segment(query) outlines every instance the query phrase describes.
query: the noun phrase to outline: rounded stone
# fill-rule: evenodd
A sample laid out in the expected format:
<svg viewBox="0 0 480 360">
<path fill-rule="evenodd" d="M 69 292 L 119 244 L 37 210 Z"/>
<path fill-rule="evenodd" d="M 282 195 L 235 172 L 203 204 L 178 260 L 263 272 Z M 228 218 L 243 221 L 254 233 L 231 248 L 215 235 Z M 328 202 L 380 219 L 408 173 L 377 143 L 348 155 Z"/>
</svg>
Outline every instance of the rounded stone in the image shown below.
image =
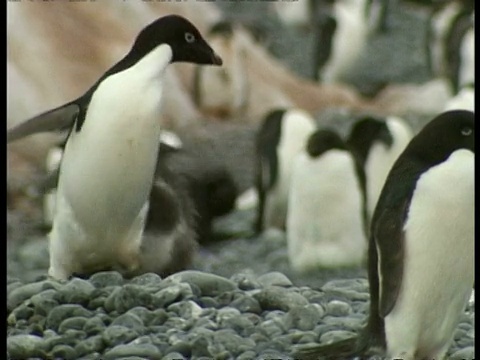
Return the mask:
<svg viewBox="0 0 480 360">
<path fill-rule="evenodd" d="M 263 287 L 274 286 L 288 287 L 293 286 L 293 285 L 290 279 L 285 275 L 284 274 L 277 271 L 273 271 L 275 272 L 270 272 L 262 275 L 257 278 L 257 280 Z"/>
<path fill-rule="evenodd" d="M 35 313 L 45 316 L 49 314 L 51 310 L 59 305 L 58 298 L 59 298 L 59 294 L 56 290 L 50 289 L 42 292 L 31 297 L 30 300 L 34 307 Z"/>
<path fill-rule="evenodd" d="M 186 360 L 186 358 L 181 354 L 177 352 L 171 352 L 161 358 L 161 360 Z"/>
<path fill-rule="evenodd" d="M 33 335 L 16 335 L 7 337 L 7 353 L 11 359 L 26 359 L 31 358 L 40 357 L 44 356 L 44 350 L 46 349 L 46 345 L 41 337 Z"/>
<path fill-rule="evenodd" d="M 89 281 L 78 278 L 73 278 L 61 287 L 59 291 L 60 296 L 63 303 L 77 304 L 87 305 L 91 298 L 92 293 L 95 289 L 94 285 Z"/>
<path fill-rule="evenodd" d="M 113 326 L 116 325 L 125 327 L 135 331 L 138 334 L 142 334 L 144 330 L 145 330 L 143 321 L 137 316 L 135 314 L 131 313 L 126 313 L 122 315 L 121 315 L 112 321 L 111 325 L 109 326 Z"/>
<path fill-rule="evenodd" d="M 332 316 L 336 316 L 341 317 L 347 316 L 352 313 L 352 309 L 350 305 L 347 303 L 343 301 L 335 300 L 331 300 L 326 306 L 326 313 Z"/>
<path fill-rule="evenodd" d="M 456 351 L 451 355 L 450 355 L 449 359 L 454 360 L 474 360 L 475 358 L 475 349 L 473 346 L 469 346 L 462 349 Z"/>
<path fill-rule="evenodd" d="M 231 302 L 230 306 L 237 309 L 241 312 L 247 312 L 256 314 L 260 314 L 262 311 L 261 307 L 259 303 L 255 298 L 248 296 L 240 296 Z"/>
<path fill-rule="evenodd" d="M 103 321 L 97 316 L 87 319 L 87 320 L 84 325 L 83 330 L 88 336 L 99 334 L 104 331 L 105 327 L 106 327 Z"/>
<path fill-rule="evenodd" d="M 85 355 L 90 354 L 96 352 L 101 352 L 104 348 L 104 342 L 102 336 L 103 335 L 97 335 L 86 338 L 75 345 L 75 350 L 79 357 Z"/>
<path fill-rule="evenodd" d="M 147 273 L 134 277 L 134 278 L 130 280 L 130 284 L 133 284 L 143 286 L 148 286 L 155 287 L 159 286 L 162 279 L 158 274 L 152 273 Z"/>
<path fill-rule="evenodd" d="M 287 311 L 291 308 L 299 306 L 304 306 L 308 305 L 308 301 L 301 295 L 297 293 L 293 292 L 281 287 L 273 286 L 264 288 L 252 296 L 259 302 L 259 303 L 263 310 L 278 310 Z"/>
<path fill-rule="evenodd" d="M 162 356 L 154 345 L 148 344 L 121 344 L 123 345 L 118 345 L 113 348 L 105 353 L 104 358 L 106 360 L 116 360 L 122 358 L 135 356 L 154 360 L 161 360 Z"/>
<path fill-rule="evenodd" d="M 75 304 L 64 304 L 56 307 L 51 310 L 46 319 L 46 328 L 51 329 L 57 331 L 61 323 L 66 319 L 73 317 L 79 317 L 90 318 L 93 314 L 88 310 L 79 305 Z"/>
<path fill-rule="evenodd" d="M 127 343 L 135 339 L 138 335 L 134 330 L 121 326 L 115 325 L 111 325 L 106 328 L 102 334 L 103 339 L 106 344 L 111 347 L 121 344 Z"/>
<path fill-rule="evenodd" d="M 67 330 L 71 329 L 78 330 L 82 330 L 88 320 L 88 319 L 84 317 L 80 317 L 76 316 L 77 317 L 73 317 L 63 320 L 58 329 L 58 333 L 61 334 L 65 333 Z"/>
<path fill-rule="evenodd" d="M 109 286 L 119 286 L 123 285 L 125 281 L 123 277 L 119 272 L 115 271 L 101 271 L 103 272 L 98 272 L 92 275 L 89 279 L 90 283 L 97 288 L 101 288 Z"/>
<path fill-rule="evenodd" d="M 171 275 L 162 281 L 167 284 L 172 283 L 179 283 L 183 282 L 190 283 L 196 285 L 200 289 L 202 296 L 215 296 L 219 294 L 237 289 L 236 284 L 230 280 L 217 275 L 200 271 L 191 270 L 187 270 Z"/>
<path fill-rule="evenodd" d="M 78 359 L 78 356 L 74 348 L 68 345 L 60 344 L 54 347 L 50 352 L 51 356 L 55 357 L 53 358 L 58 358 L 66 360 L 71 360 Z"/>
<path fill-rule="evenodd" d="M 211 354 L 208 348 L 209 344 L 209 342 L 207 338 L 203 336 L 198 336 L 193 340 L 191 350 L 193 358 L 194 357 L 200 357 L 204 356 L 208 357 L 212 357 L 213 354 Z"/>
<path fill-rule="evenodd" d="M 149 293 L 142 287 L 137 285 L 127 284 L 123 286 L 115 289 L 105 301 L 105 310 L 109 312 L 116 311 L 121 314 L 126 312 L 131 309 L 137 306 L 142 306 L 147 308 L 151 308 L 153 304 L 153 296 Z"/>
<path fill-rule="evenodd" d="M 168 311 L 172 311 L 181 317 L 185 319 L 197 319 L 202 315 L 203 310 L 198 304 L 190 300 L 180 302 L 171 304 L 167 309 Z"/>
<path fill-rule="evenodd" d="M 321 318 L 321 314 L 319 314 L 318 309 L 312 304 L 308 304 L 310 305 L 304 306 L 291 308 L 287 313 L 284 319 L 284 324 L 287 329 L 296 328 L 304 331 L 313 330 Z"/>
<path fill-rule="evenodd" d="M 35 295 L 40 293 L 45 290 L 52 289 L 57 290 L 61 285 L 58 283 L 48 280 L 43 280 L 45 281 L 36 282 L 23 285 L 16 288 L 7 294 L 7 311 L 11 311 L 23 302 L 28 299 Z"/>
</svg>

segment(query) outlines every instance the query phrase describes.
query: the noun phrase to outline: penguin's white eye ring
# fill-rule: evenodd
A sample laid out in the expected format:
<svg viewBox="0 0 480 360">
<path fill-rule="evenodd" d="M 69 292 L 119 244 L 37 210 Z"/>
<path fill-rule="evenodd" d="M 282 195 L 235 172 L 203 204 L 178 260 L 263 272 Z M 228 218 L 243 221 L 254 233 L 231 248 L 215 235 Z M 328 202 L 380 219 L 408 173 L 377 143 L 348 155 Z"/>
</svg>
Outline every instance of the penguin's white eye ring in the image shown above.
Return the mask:
<svg viewBox="0 0 480 360">
<path fill-rule="evenodd" d="M 195 36 L 191 33 L 190 32 L 186 32 L 185 35 L 185 39 L 187 43 L 193 43 L 195 40 Z"/>
<path fill-rule="evenodd" d="M 461 133 L 462 135 L 467 136 L 471 135 L 473 131 L 472 128 L 468 127 L 464 127 L 463 129 L 462 127 Z"/>
</svg>

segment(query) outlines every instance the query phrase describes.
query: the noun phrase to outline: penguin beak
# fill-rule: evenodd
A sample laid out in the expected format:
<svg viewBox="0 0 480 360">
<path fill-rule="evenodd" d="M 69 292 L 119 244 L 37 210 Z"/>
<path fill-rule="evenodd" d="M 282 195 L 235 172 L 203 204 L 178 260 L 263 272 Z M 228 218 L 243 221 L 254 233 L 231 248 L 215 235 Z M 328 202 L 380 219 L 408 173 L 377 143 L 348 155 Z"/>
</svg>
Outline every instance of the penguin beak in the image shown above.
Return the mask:
<svg viewBox="0 0 480 360">
<path fill-rule="evenodd" d="M 223 61 L 219 55 L 214 52 L 212 52 L 212 65 L 221 66 L 223 63 Z"/>
</svg>

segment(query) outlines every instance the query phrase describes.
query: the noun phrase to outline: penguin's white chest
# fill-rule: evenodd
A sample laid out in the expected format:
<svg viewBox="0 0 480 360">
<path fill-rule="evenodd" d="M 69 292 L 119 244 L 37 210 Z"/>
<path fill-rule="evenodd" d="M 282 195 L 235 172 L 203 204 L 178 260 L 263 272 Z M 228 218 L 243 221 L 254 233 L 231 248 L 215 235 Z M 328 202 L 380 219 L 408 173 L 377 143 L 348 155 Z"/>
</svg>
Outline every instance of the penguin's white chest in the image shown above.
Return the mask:
<svg viewBox="0 0 480 360">
<path fill-rule="evenodd" d="M 290 262 L 295 270 L 300 271 L 321 267 L 330 268 L 346 266 L 357 266 L 361 264 L 367 248 L 367 243 L 363 229 L 362 212 L 362 195 L 357 177 L 355 173 L 353 157 L 347 152 L 342 150 L 331 150 L 314 160 L 303 153 L 296 158 L 293 170 L 288 209 L 287 222 L 288 253 Z"/>
<path fill-rule="evenodd" d="M 85 272 L 119 264 L 132 269 L 138 266 L 138 255 L 158 153 L 158 141 L 161 131 L 159 121 L 162 91 L 161 86 L 161 77 L 164 67 L 158 72 L 158 60 L 164 59 L 164 66 L 168 63 L 169 48 L 159 48 L 131 68 L 106 78 L 98 87 L 92 97 L 81 131 L 73 130 L 66 145 L 59 176 L 56 211 L 50 238 L 51 263 L 49 273 L 55 277 L 63 278 L 74 272 Z M 156 57 L 156 68 L 151 66 Z"/>
<path fill-rule="evenodd" d="M 430 169 L 420 177 L 413 195 L 409 212 L 405 226 L 405 253 L 403 281 L 399 296 L 393 310 L 385 319 L 388 352 L 390 356 L 411 356 L 441 359 L 447 351 L 460 315 L 464 310 L 470 296 L 474 280 L 474 154 L 466 150 L 457 150 L 443 163 Z"/>
</svg>

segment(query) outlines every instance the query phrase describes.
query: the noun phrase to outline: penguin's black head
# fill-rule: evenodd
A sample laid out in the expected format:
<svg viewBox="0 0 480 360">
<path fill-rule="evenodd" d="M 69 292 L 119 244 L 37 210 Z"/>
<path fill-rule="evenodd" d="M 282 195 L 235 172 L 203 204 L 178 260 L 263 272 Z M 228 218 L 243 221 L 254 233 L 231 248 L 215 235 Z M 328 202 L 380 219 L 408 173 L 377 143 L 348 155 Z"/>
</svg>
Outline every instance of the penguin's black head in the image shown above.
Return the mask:
<svg viewBox="0 0 480 360">
<path fill-rule="evenodd" d="M 311 134 L 307 141 L 306 149 L 308 154 L 312 157 L 317 157 L 321 155 L 327 151 L 333 149 L 338 149 L 345 150 L 345 144 L 337 133 L 332 130 L 326 129 L 318 130 Z"/>
<path fill-rule="evenodd" d="M 429 163 L 440 163 L 449 157 L 452 152 L 461 149 L 466 149 L 475 152 L 475 128 L 474 113 L 466 110 L 453 110 L 442 113 L 427 124 L 412 140 L 407 148 L 410 151 L 417 157 Z"/>
<path fill-rule="evenodd" d="M 357 120 L 351 129 L 347 142 L 354 148 L 361 152 L 368 153 L 369 149 L 375 141 L 379 141 L 386 145 L 388 148 L 392 146 L 393 142 L 393 138 L 385 120 L 384 119 L 371 116 L 366 116 Z"/>
<path fill-rule="evenodd" d="M 159 18 L 144 28 L 137 37 L 131 51 L 131 54 L 137 54 L 140 58 L 162 44 L 167 44 L 171 47 L 173 55 L 171 62 L 187 62 L 199 64 L 214 65 L 222 65 L 222 60 L 207 43 L 203 38 L 198 30 L 193 24 L 183 17 L 176 15 L 170 15 Z"/>
</svg>

